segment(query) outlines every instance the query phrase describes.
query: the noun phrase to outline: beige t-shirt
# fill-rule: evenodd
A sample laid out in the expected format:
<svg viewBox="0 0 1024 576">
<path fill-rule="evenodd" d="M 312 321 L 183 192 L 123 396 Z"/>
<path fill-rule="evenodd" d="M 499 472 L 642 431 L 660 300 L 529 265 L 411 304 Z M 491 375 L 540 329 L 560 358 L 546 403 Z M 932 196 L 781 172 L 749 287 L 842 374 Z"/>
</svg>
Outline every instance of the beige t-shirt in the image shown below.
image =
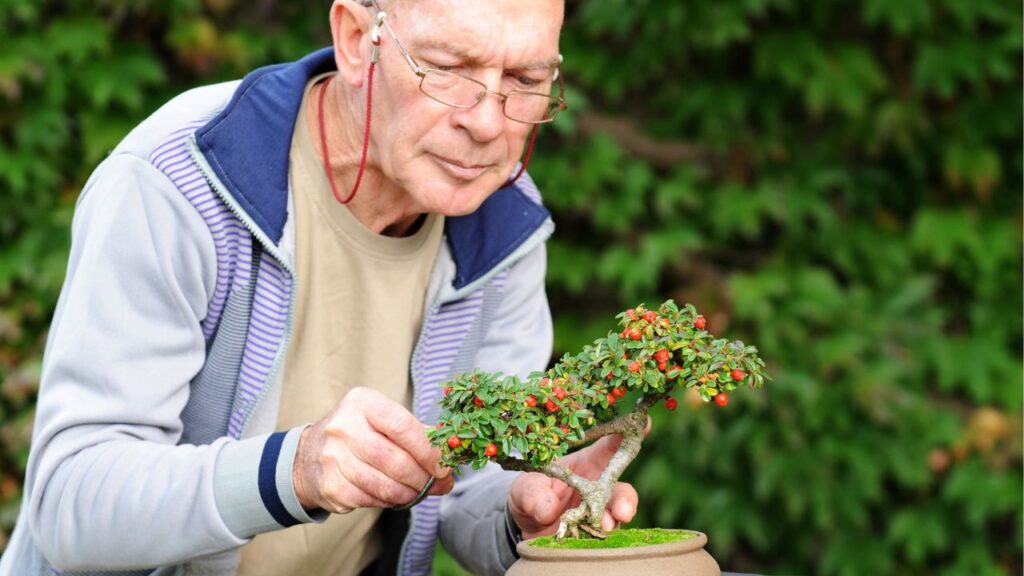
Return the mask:
<svg viewBox="0 0 1024 576">
<path fill-rule="evenodd" d="M 310 89 L 322 76 L 310 81 L 298 116 L 290 154 L 290 183 L 294 196 L 296 243 L 296 304 L 293 332 L 286 359 L 277 430 L 319 421 L 355 386 L 372 387 L 408 408 L 411 404 L 410 360 L 421 325 L 429 277 L 442 239 L 443 215 L 428 215 L 414 235 L 402 238 L 385 237 L 367 229 L 342 205 L 333 198 L 323 165 L 313 145 L 306 120 Z M 303 525 L 260 535 L 242 549 L 240 575 L 328 574 L 341 576 L 356 575 L 374 560 L 380 551 L 374 528 L 380 509 L 359 509 L 347 514 L 332 514 L 324 523 Z"/>
</svg>

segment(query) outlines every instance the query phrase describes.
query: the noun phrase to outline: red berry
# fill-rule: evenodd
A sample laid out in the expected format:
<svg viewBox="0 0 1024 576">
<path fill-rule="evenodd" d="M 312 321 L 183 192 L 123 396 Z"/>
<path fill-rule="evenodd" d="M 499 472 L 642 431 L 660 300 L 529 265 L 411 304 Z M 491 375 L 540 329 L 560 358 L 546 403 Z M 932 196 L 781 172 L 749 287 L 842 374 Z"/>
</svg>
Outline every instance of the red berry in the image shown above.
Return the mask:
<svg viewBox="0 0 1024 576">
<path fill-rule="evenodd" d="M 613 372 L 609 372 L 606 379 L 608 380 L 612 380 L 614 376 L 614 374 Z"/>
<path fill-rule="evenodd" d="M 663 372 L 666 371 L 666 363 L 664 362 L 659 362 L 658 365 L 658 369 Z"/>
<path fill-rule="evenodd" d="M 554 412 L 558 410 L 558 405 L 553 401 L 554 400 L 548 399 L 545 404 L 546 409 L 550 412 Z"/>
<path fill-rule="evenodd" d="M 631 328 L 629 335 L 630 339 L 636 341 L 642 339 L 642 332 L 637 328 Z"/>
<path fill-rule="evenodd" d="M 728 405 L 729 401 L 728 395 L 720 392 L 715 396 L 714 400 L 717 405 L 721 407 Z"/>
<path fill-rule="evenodd" d="M 614 395 L 608 393 L 607 397 L 607 401 L 609 405 L 613 405 L 615 403 L 616 399 Z"/>
<path fill-rule="evenodd" d="M 498 453 L 498 447 L 493 443 L 489 443 L 485 449 L 485 456 L 490 457 L 495 457 Z"/>
<path fill-rule="evenodd" d="M 665 406 L 667 410 L 672 411 L 676 409 L 678 405 L 677 399 L 669 397 L 665 401 Z"/>
<path fill-rule="evenodd" d="M 663 363 L 667 362 L 670 356 L 670 352 L 666 349 L 659 349 L 654 356 L 659 363 Z"/>
<path fill-rule="evenodd" d="M 566 395 L 566 391 L 562 388 L 557 386 L 554 390 L 554 394 L 555 396 L 558 400 L 562 400 L 564 399 Z"/>
<path fill-rule="evenodd" d="M 527 406 L 531 408 L 536 406 L 537 404 L 537 399 L 535 396 L 531 395 L 526 399 L 525 403 Z"/>
<path fill-rule="evenodd" d="M 617 387 L 612 390 L 612 394 L 617 397 L 621 397 L 625 395 L 625 390 L 621 387 Z"/>
<path fill-rule="evenodd" d="M 452 387 L 450 386 L 445 386 L 443 389 L 443 393 L 446 397 L 452 390 Z"/>
<path fill-rule="evenodd" d="M 484 401 L 479 396 L 475 396 L 473 403 L 478 407 L 483 407 L 484 405 Z"/>
<path fill-rule="evenodd" d="M 634 373 L 638 372 L 641 368 L 641 364 L 639 361 L 635 360 L 629 364 L 628 369 L 629 372 Z"/>
<path fill-rule="evenodd" d="M 694 322 L 694 326 L 699 330 L 703 330 L 706 325 L 706 319 L 702 316 L 698 316 Z"/>
<path fill-rule="evenodd" d="M 547 377 L 545 377 L 540 380 L 539 385 L 542 387 L 547 387 L 550 383 L 550 379 Z"/>
<path fill-rule="evenodd" d="M 458 448 L 461 444 L 461 439 L 457 436 L 451 436 L 447 441 L 449 447 L 453 449 Z"/>
<path fill-rule="evenodd" d="M 657 318 L 657 313 L 653 311 L 646 311 L 643 315 L 643 319 L 650 323 L 656 322 Z"/>
<path fill-rule="evenodd" d="M 740 381 L 745 378 L 745 374 L 742 370 L 738 369 L 733 369 L 731 372 L 731 378 L 735 381 Z"/>
<path fill-rule="evenodd" d="M 632 319 L 635 315 L 635 310 L 631 308 L 626 311 L 626 317 Z"/>
<path fill-rule="evenodd" d="M 565 434 L 569 434 L 570 430 L 571 429 L 567 426 L 563 425 L 564 426 L 560 426 L 560 428 Z"/>
</svg>

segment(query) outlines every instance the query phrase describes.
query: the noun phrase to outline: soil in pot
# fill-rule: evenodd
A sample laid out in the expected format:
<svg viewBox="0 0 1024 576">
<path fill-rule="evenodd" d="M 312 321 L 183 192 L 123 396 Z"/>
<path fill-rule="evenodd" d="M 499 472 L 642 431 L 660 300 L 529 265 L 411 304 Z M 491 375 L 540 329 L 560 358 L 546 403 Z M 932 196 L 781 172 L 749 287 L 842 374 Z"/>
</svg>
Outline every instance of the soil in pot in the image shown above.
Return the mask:
<svg viewBox="0 0 1024 576">
<path fill-rule="evenodd" d="M 567 539 L 552 546 L 553 538 L 542 538 L 521 542 L 517 547 L 520 558 L 505 575 L 508 576 L 720 576 L 721 572 L 716 562 L 704 548 L 707 538 L 705 534 L 695 531 L 650 529 L 646 530 L 620 530 L 613 533 L 605 541 L 586 539 Z"/>
</svg>

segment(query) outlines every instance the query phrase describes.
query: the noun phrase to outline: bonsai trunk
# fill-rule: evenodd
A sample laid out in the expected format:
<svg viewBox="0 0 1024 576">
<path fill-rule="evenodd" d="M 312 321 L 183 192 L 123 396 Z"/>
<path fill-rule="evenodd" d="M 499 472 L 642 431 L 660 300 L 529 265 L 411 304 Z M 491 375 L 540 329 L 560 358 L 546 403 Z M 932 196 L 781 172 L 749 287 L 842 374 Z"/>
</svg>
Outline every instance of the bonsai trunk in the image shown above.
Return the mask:
<svg viewBox="0 0 1024 576">
<path fill-rule="evenodd" d="M 634 411 L 610 421 L 599 424 L 587 430 L 583 438 L 570 444 L 573 449 L 611 434 L 622 434 L 622 443 L 598 478 L 593 480 L 583 478 L 569 469 L 554 462 L 535 469 L 529 462 L 513 458 L 500 459 L 499 463 L 504 469 L 540 472 L 563 481 L 579 493 L 581 501 L 578 507 L 566 511 L 561 517 L 556 539 L 562 540 L 567 534 L 578 539 L 580 530 L 600 539 L 605 536 L 601 526 L 605 509 L 611 497 L 613 487 L 626 468 L 639 453 L 647 423 L 649 409 L 657 399 L 644 397 L 639 400 Z"/>
</svg>

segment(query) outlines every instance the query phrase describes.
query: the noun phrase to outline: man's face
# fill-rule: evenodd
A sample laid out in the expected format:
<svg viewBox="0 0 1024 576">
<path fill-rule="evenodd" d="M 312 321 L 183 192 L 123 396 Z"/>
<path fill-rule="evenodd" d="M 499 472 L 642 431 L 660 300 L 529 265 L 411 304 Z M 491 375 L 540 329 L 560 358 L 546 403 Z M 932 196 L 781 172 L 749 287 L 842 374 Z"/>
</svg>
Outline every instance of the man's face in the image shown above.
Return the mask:
<svg viewBox="0 0 1024 576">
<path fill-rule="evenodd" d="M 381 56 L 374 84 L 373 120 L 371 126 L 371 156 L 377 159 L 386 178 L 409 193 L 415 210 L 454 216 L 470 213 L 507 180 L 521 155 L 532 125 L 510 120 L 503 115 L 499 97 L 490 94 L 472 109 L 453 108 L 431 99 L 419 90 L 419 79 L 409 67 L 387 33 L 382 33 Z M 413 0 L 391 4 L 388 20 L 398 38 L 421 67 L 455 71 L 471 77 L 495 91 L 524 90 L 523 81 L 551 80 L 552 68 L 525 68 L 557 59 L 559 34 L 563 18 L 563 0 Z"/>
</svg>

